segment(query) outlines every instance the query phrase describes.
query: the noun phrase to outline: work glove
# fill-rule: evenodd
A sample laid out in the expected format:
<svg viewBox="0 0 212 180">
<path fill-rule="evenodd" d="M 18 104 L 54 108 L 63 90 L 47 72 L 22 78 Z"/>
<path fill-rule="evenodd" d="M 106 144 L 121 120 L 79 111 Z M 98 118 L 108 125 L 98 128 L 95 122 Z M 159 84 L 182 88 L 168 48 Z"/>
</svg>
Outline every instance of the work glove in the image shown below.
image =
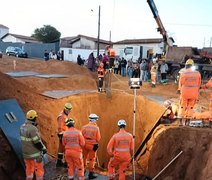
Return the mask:
<svg viewBox="0 0 212 180">
<path fill-rule="evenodd" d="M 98 144 L 94 144 L 93 147 L 93 151 L 96 152 L 99 146 Z"/>
<path fill-rule="evenodd" d="M 60 143 L 62 143 L 63 133 L 62 132 L 57 134 L 59 139 Z"/>
</svg>

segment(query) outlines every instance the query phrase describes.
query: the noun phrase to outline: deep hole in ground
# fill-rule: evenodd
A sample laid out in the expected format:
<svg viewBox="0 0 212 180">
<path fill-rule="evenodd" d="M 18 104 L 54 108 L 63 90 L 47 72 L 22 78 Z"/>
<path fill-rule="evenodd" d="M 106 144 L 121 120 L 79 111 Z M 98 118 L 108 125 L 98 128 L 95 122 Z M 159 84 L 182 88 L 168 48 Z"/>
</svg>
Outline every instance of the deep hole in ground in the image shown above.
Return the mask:
<svg viewBox="0 0 212 180">
<path fill-rule="evenodd" d="M 98 123 L 102 136 L 98 153 L 99 162 L 101 167 L 107 167 L 108 157 L 106 150 L 106 145 L 113 134 L 118 131 L 117 121 L 124 118 L 127 122 L 127 130 L 132 133 L 133 131 L 133 106 L 134 100 L 133 91 L 128 86 L 128 80 L 118 75 L 112 77 L 112 97 L 108 98 L 104 93 L 81 94 L 59 99 L 52 99 L 41 95 L 42 92 L 48 90 L 74 90 L 87 89 L 96 90 L 96 74 L 89 72 L 86 68 L 67 62 L 62 62 L 54 61 L 44 62 L 37 60 L 26 60 L 18 59 L 17 64 L 16 71 L 35 71 L 41 73 L 49 73 L 66 74 L 69 78 L 51 78 L 47 79 L 32 76 L 32 77 L 11 78 L 7 75 L 0 73 L 0 99 L 16 98 L 21 107 L 25 113 L 31 109 L 35 109 L 39 115 L 39 129 L 43 139 L 47 145 L 49 154 L 56 156 L 58 143 L 56 130 L 57 124 L 56 120 L 57 116 L 62 109 L 65 103 L 70 101 L 73 105 L 73 110 L 70 116 L 76 120 L 76 127 L 80 129 L 85 124 L 88 122 L 87 116 L 91 113 L 97 113 L 100 117 Z M 153 177 L 181 150 L 185 151 L 168 170 L 163 173 L 158 179 L 196 179 L 210 179 L 212 176 L 210 171 L 211 163 L 211 129 L 198 129 L 190 128 L 168 127 L 160 125 L 154 132 L 152 138 L 147 142 L 145 154 L 139 158 L 136 164 L 137 173 L 146 174 Z M 137 91 L 136 106 L 136 148 L 138 147 L 151 128 L 165 110 L 161 105 L 142 96 L 150 95 L 152 97 L 159 95 L 162 99 L 178 97 L 175 93 L 177 86 L 171 83 L 166 86 L 160 85 L 155 89 L 151 89 L 148 83 L 144 83 L 141 89 Z M 23 179 L 23 170 L 21 170 L 15 157 L 10 149 L 2 146 L 0 158 L 0 177 L 5 177 L 7 180 L 7 174 L 11 175 L 10 179 L 18 178 Z M 2 72 L 14 71 L 12 64 L 13 58 L 8 57 L 0 60 L 1 65 L 0 70 Z M 13 168 L 14 174 L 7 162 L 16 162 Z M 201 104 L 207 108 L 207 102 L 203 97 Z M 8 143 L 1 138 L 3 144 L 7 147 Z M 19 176 L 14 172 L 20 172 Z"/>
</svg>

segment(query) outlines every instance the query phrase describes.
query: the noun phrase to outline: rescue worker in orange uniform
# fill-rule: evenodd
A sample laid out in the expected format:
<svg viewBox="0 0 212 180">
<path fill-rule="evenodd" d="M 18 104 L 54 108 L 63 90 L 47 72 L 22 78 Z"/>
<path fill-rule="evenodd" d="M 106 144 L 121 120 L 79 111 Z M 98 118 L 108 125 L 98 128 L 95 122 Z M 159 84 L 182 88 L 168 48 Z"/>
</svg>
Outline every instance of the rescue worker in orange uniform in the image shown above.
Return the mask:
<svg viewBox="0 0 212 180">
<path fill-rule="evenodd" d="M 177 117 L 177 109 L 176 105 L 174 109 L 174 105 L 172 105 L 172 101 L 171 100 L 167 100 L 165 101 L 164 102 L 164 107 L 166 108 L 164 114 L 162 116 L 162 122 L 166 124 L 168 123 L 168 124 L 173 122 Z"/>
<path fill-rule="evenodd" d="M 153 64 L 150 71 L 151 75 L 151 79 L 152 87 L 155 88 L 156 86 L 156 77 L 157 73 L 158 65 L 156 61 L 158 60 L 154 59 L 153 60 Z"/>
<path fill-rule="evenodd" d="M 122 119 L 118 121 L 118 127 L 120 128 L 119 132 L 113 135 L 109 142 L 107 146 L 107 151 L 108 153 L 111 157 L 108 164 L 108 173 L 109 179 L 114 179 L 115 177 L 115 168 L 118 167 L 119 167 L 119 180 L 125 180 L 125 172 L 127 168 L 130 163 L 131 157 L 131 151 L 133 150 L 134 146 L 134 142 L 132 134 L 129 133 L 125 131 L 126 121 Z"/>
<path fill-rule="evenodd" d="M 210 101 L 209 106 L 210 116 L 209 117 L 211 127 L 212 125 L 212 92 L 210 92 Z M 204 85 L 201 86 L 201 89 L 205 89 L 210 88 L 211 90 L 212 86 L 212 76 L 209 81 Z"/>
<path fill-rule="evenodd" d="M 115 52 L 115 51 L 111 46 L 107 46 L 107 51 L 109 59 L 109 64 L 110 68 L 109 66 L 110 70 L 112 68 L 114 68 Z"/>
<path fill-rule="evenodd" d="M 63 111 L 61 112 L 57 118 L 58 126 L 58 133 L 57 131 L 59 140 L 58 154 L 57 157 L 56 167 L 62 167 L 67 165 L 64 161 L 64 146 L 62 144 L 62 138 L 63 134 L 67 129 L 67 127 L 65 123 L 68 118 L 68 116 L 72 109 L 72 104 L 70 103 L 65 103 Z"/>
<path fill-rule="evenodd" d="M 82 135 L 84 136 L 85 140 L 85 145 L 83 149 L 83 157 L 85 169 L 86 169 L 87 161 L 88 158 L 89 162 L 89 167 L 88 165 L 89 172 L 89 176 L 88 174 L 89 179 L 93 179 L 97 178 L 97 175 L 95 174 L 94 173 L 96 158 L 96 152 L 99 146 L 99 142 L 101 138 L 100 131 L 98 126 L 96 123 L 96 121 L 100 118 L 95 114 L 90 114 L 89 117 L 89 122 L 88 124 L 83 126 L 82 129 Z"/>
<path fill-rule="evenodd" d="M 43 180 L 44 173 L 43 162 L 43 155 L 47 152 L 45 146 L 42 141 L 38 130 L 36 126 L 37 126 L 37 113 L 35 110 L 31 110 L 27 112 L 26 117 L 27 120 L 25 122 L 20 128 L 20 136 L 22 147 L 22 151 L 25 165 L 26 169 L 25 168 L 26 176 L 26 180 L 32 180 L 35 172 L 36 178 L 36 180 Z"/>
<path fill-rule="evenodd" d="M 104 91 L 103 90 L 104 77 L 106 72 L 104 68 L 104 64 L 102 63 L 101 62 L 97 70 L 98 76 L 98 91 L 100 92 Z"/>
<path fill-rule="evenodd" d="M 180 125 L 185 125 L 185 120 L 188 119 L 192 118 L 193 114 L 193 109 L 195 104 L 197 100 L 199 95 L 199 91 L 201 84 L 201 76 L 199 72 L 193 69 L 192 68 L 194 64 L 193 60 L 192 59 L 188 59 L 186 62 L 185 67 L 186 69 L 181 73 L 179 81 L 180 99 L 180 107 L 178 115 L 182 118 L 182 124 Z"/>
<path fill-rule="evenodd" d="M 74 172 L 76 166 L 79 180 L 85 179 L 84 178 L 84 166 L 83 159 L 82 148 L 85 144 L 85 141 L 83 136 L 82 135 L 81 131 L 77 130 L 74 126 L 75 122 L 73 119 L 68 119 L 66 122 L 66 124 L 68 128 L 68 130 L 63 133 L 62 142 L 65 148 L 65 159 L 68 165 L 68 179 L 70 180 L 74 180 Z"/>
</svg>

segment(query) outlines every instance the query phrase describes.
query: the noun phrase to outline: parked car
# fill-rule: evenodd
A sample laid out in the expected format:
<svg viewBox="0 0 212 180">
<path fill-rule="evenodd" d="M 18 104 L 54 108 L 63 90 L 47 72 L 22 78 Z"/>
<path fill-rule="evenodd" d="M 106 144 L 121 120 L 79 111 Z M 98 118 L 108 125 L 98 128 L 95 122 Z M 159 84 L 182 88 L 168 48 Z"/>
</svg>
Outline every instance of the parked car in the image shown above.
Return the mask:
<svg viewBox="0 0 212 180">
<path fill-rule="evenodd" d="M 8 48 L 7 46 L 6 53 L 8 56 L 13 56 L 27 58 L 28 56 L 28 54 L 21 49 L 22 48 L 9 46 Z"/>
</svg>

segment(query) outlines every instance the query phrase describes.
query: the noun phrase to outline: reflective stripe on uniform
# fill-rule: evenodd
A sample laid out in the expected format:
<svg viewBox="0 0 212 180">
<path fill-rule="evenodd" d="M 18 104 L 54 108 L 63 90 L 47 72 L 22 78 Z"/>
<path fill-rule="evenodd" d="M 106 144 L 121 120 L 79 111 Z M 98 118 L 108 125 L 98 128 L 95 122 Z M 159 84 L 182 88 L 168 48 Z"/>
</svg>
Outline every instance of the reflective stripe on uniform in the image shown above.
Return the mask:
<svg viewBox="0 0 212 180">
<path fill-rule="evenodd" d="M 29 175 L 25 178 L 28 179 L 32 179 L 33 178 L 33 174 Z"/>
<path fill-rule="evenodd" d="M 36 180 L 43 180 L 43 177 L 36 177 Z"/>
<path fill-rule="evenodd" d="M 199 74 L 199 72 L 197 71 L 185 71 L 184 70 L 183 75 L 186 74 Z"/>
<path fill-rule="evenodd" d="M 97 130 L 98 128 L 99 127 L 91 126 L 84 126 L 84 128 L 88 129 L 92 129 Z"/>
<path fill-rule="evenodd" d="M 107 152 L 112 152 L 112 149 L 108 149 Z"/>
<path fill-rule="evenodd" d="M 79 144 L 66 144 L 66 146 L 74 147 L 79 146 Z"/>
<path fill-rule="evenodd" d="M 197 85 L 183 85 L 183 87 L 188 88 L 199 88 L 199 86 Z"/>
<path fill-rule="evenodd" d="M 67 131 L 63 134 L 65 135 L 72 134 L 80 134 L 80 132 L 76 131 Z"/>
<path fill-rule="evenodd" d="M 129 136 L 131 135 L 124 133 L 126 134 L 119 134 L 119 133 L 114 136 L 116 137 L 124 137 Z"/>
<path fill-rule="evenodd" d="M 20 137 L 22 141 L 29 141 L 27 142 L 31 141 L 35 141 L 40 139 L 38 138 L 40 137 L 36 136 L 32 138 L 29 138 L 22 136 Z"/>
<path fill-rule="evenodd" d="M 131 150 L 128 148 L 115 148 L 114 150 L 118 152 L 129 152 Z"/>
<path fill-rule="evenodd" d="M 68 176 L 69 179 L 73 179 L 75 177 L 73 176 Z"/>
<path fill-rule="evenodd" d="M 39 152 L 32 154 L 24 154 L 23 152 L 23 155 L 31 158 L 37 157 L 41 155 L 41 153 Z"/>
</svg>

